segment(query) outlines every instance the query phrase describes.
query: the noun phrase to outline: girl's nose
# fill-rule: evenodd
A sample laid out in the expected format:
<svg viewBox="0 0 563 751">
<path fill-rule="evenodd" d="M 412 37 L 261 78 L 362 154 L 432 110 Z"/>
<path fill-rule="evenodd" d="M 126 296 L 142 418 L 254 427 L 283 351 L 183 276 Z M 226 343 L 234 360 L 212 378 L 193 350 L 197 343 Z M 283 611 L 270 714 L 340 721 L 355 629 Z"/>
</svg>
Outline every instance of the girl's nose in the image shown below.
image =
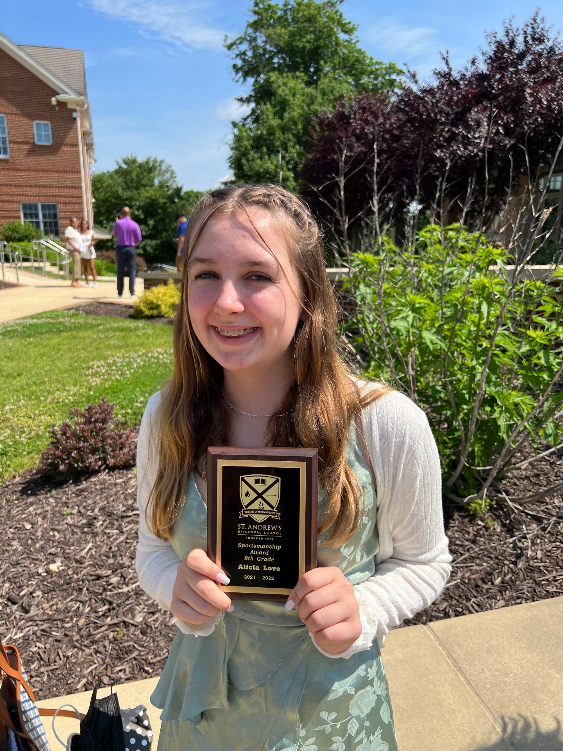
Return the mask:
<svg viewBox="0 0 563 751">
<path fill-rule="evenodd" d="M 244 306 L 237 291 L 236 286 L 230 280 L 226 280 L 223 284 L 214 305 L 215 309 L 224 313 L 239 313 L 244 310 Z"/>
</svg>

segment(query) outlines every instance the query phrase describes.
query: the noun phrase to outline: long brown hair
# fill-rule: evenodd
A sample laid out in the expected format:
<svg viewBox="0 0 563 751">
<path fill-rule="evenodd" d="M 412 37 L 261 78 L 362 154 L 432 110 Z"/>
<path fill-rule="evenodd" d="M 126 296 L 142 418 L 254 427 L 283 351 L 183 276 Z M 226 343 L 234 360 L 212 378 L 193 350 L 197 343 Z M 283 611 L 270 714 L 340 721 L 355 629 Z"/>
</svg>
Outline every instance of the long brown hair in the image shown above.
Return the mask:
<svg viewBox="0 0 563 751">
<path fill-rule="evenodd" d="M 298 326 L 294 338 L 294 377 L 280 407 L 268 422 L 269 446 L 318 448 L 320 482 L 327 496 L 318 533 L 333 528 L 325 544 L 336 547 L 349 539 L 357 529 L 363 513 L 363 492 L 346 460 L 347 442 L 352 420 L 368 404 L 390 389 L 386 385 L 361 392 L 355 387 L 338 352 L 337 337 L 337 309 L 334 294 L 326 273 L 321 232 L 305 204 L 293 194 L 275 185 L 243 185 L 219 189 L 203 197 L 195 207 L 186 229 L 184 279 L 174 330 L 174 371 L 171 379 L 164 387 L 155 425 L 158 431 L 158 469 L 147 512 L 153 532 L 162 539 L 167 539 L 183 505 L 189 474 L 202 466 L 208 445 L 229 445 L 230 412 L 222 395 L 223 369 L 207 352 L 196 337 L 189 317 L 187 271 L 189 259 L 204 228 L 217 214 L 244 213 L 267 247 L 246 208 L 258 207 L 269 212 L 285 234 L 291 259 L 300 282 L 305 318 Z"/>
</svg>

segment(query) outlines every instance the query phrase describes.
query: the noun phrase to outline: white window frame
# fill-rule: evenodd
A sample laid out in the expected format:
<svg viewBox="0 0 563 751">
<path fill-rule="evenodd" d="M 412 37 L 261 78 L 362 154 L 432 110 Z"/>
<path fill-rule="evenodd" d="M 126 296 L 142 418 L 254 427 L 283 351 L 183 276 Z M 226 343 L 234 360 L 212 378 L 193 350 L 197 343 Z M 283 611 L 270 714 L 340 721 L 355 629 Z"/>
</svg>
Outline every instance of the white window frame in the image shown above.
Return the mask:
<svg viewBox="0 0 563 751">
<path fill-rule="evenodd" d="M 28 219 L 24 219 L 23 204 L 32 204 L 38 207 L 38 211 L 39 229 L 44 233 L 42 205 L 55 205 L 57 208 L 57 215 L 59 234 L 54 236 L 60 237 L 60 216 L 59 207 L 58 203 L 54 202 L 44 202 L 28 201 L 24 201 L 20 203 L 20 212 L 21 220 L 22 224 L 27 221 L 31 221 Z"/>
<path fill-rule="evenodd" d="M 0 138 L 3 139 L 5 138 L 5 147 L 7 150 L 7 154 L 0 153 L 0 159 L 7 159 L 10 157 L 9 144 L 7 124 L 7 119 L 5 114 L 0 114 L 0 119 L 3 119 L 3 126 L 5 131 L 5 135 L 0 135 Z"/>
<path fill-rule="evenodd" d="M 549 202 L 557 201 L 557 210 L 552 212 L 552 227 L 557 225 L 557 229 L 550 238 L 551 242 L 559 243 L 563 236 L 562 232 L 563 212 L 563 172 L 558 170 L 552 177 L 547 185 L 547 176 L 540 178 L 540 188 L 543 192 L 545 188 L 545 200 L 543 208 L 547 207 Z M 560 187 L 556 187 L 558 183 Z"/>
<path fill-rule="evenodd" d="M 52 145 L 52 132 L 51 125 L 50 121 L 34 121 L 33 125 L 34 127 L 34 140 L 36 145 Z M 48 125 L 49 142 L 41 141 L 38 140 L 38 132 L 37 125 Z M 42 138 L 44 135 L 44 133 L 41 133 Z"/>
</svg>

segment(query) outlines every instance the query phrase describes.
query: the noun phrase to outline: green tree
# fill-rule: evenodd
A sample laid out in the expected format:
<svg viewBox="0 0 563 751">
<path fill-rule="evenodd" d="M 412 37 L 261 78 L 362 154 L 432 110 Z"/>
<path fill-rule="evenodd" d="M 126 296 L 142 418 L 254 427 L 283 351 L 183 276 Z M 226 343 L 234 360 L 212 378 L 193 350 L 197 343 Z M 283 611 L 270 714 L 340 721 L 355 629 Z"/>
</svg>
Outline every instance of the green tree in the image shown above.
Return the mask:
<svg viewBox="0 0 563 751">
<path fill-rule="evenodd" d="M 254 182 L 279 181 L 281 151 L 282 181 L 288 188 L 296 189 L 297 175 L 302 164 L 310 127 L 311 116 L 331 106 L 341 95 L 360 90 L 376 94 L 398 87 L 401 71 L 395 64 L 376 61 L 358 46 L 357 26 L 345 18 L 340 10 L 341 0 L 285 0 L 281 5 L 267 0 L 253 0 L 252 17 L 243 33 L 225 44 L 233 59 L 234 80 L 243 84 L 252 82 L 249 94 L 236 98 L 241 104 L 250 106 L 250 112 L 238 122 L 232 122 L 233 134 L 229 163 L 236 181 Z"/>
<path fill-rule="evenodd" d="M 166 161 L 151 157 L 141 160 L 131 154 L 116 161 L 115 169 L 93 174 L 92 180 L 96 224 L 109 231 L 113 226 L 116 215 L 124 205 L 129 206 L 132 217 L 140 226 L 143 238 L 139 252 L 149 261 L 173 261 L 176 249 L 173 239 L 176 235 L 176 216 L 181 213 L 188 215 L 198 199 L 203 193 L 190 190 L 184 192 L 178 183 L 175 171 Z"/>
</svg>

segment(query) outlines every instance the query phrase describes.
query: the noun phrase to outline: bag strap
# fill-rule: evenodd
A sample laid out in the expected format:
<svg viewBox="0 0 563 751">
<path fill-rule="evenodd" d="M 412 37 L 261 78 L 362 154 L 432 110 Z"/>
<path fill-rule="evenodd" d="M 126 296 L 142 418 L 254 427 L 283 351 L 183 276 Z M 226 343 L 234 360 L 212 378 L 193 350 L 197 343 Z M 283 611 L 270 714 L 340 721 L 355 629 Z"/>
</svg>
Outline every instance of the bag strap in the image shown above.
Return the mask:
<svg viewBox="0 0 563 751">
<path fill-rule="evenodd" d="M 61 740 L 57 733 L 55 726 L 55 720 L 57 716 L 61 716 L 70 717 L 74 719 L 78 718 L 81 723 L 85 716 L 78 711 L 73 705 L 65 704 L 58 709 L 51 709 L 39 710 L 41 716 L 52 716 L 52 730 L 56 739 L 63 748 L 67 748 L 67 744 Z M 72 708 L 73 712 L 61 708 L 65 706 L 68 706 Z"/>
<path fill-rule="evenodd" d="M 367 464 L 372 477 L 375 492 L 377 489 L 377 485 L 376 478 L 364 433 L 361 415 L 355 414 L 355 421 L 356 431 L 359 439 L 360 449 L 363 457 Z"/>
<path fill-rule="evenodd" d="M 13 645 L 5 645 L 0 641 L 0 672 L 3 672 L 18 683 L 24 688 L 31 700 L 35 702 L 34 694 L 26 679 L 23 676 L 21 672 L 21 659 L 18 649 Z M 12 667 L 12 663 L 9 658 L 8 651 L 6 650 L 11 650 L 13 658 L 15 656 L 16 668 Z M 17 697 L 19 703 L 19 694 Z"/>
<path fill-rule="evenodd" d="M 75 719 L 80 718 L 78 719 L 83 720 L 86 715 L 77 711 L 66 710 L 62 709 L 58 709 L 38 708 L 40 716 L 45 717 L 65 717 Z"/>
<path fill-rule="evenodd" d="M 9 730 L 16 736 L 25 741 L 28 745 L 30 751 L 40 751 L 33 739 L 29 736 L 27 732 L 21 732 L 16 729 L 6 707 L 6 706 L 2 700 L 0 700 L 0 726 L 3 730 L 3 734 L 7 741 L 7 735 L 6 731 Z M 2 739 L 2 735 L 0 733 L 0 740 Z M 19 708 L 19 701 L 18 703 L 18 710 Z"/>
</svg>

